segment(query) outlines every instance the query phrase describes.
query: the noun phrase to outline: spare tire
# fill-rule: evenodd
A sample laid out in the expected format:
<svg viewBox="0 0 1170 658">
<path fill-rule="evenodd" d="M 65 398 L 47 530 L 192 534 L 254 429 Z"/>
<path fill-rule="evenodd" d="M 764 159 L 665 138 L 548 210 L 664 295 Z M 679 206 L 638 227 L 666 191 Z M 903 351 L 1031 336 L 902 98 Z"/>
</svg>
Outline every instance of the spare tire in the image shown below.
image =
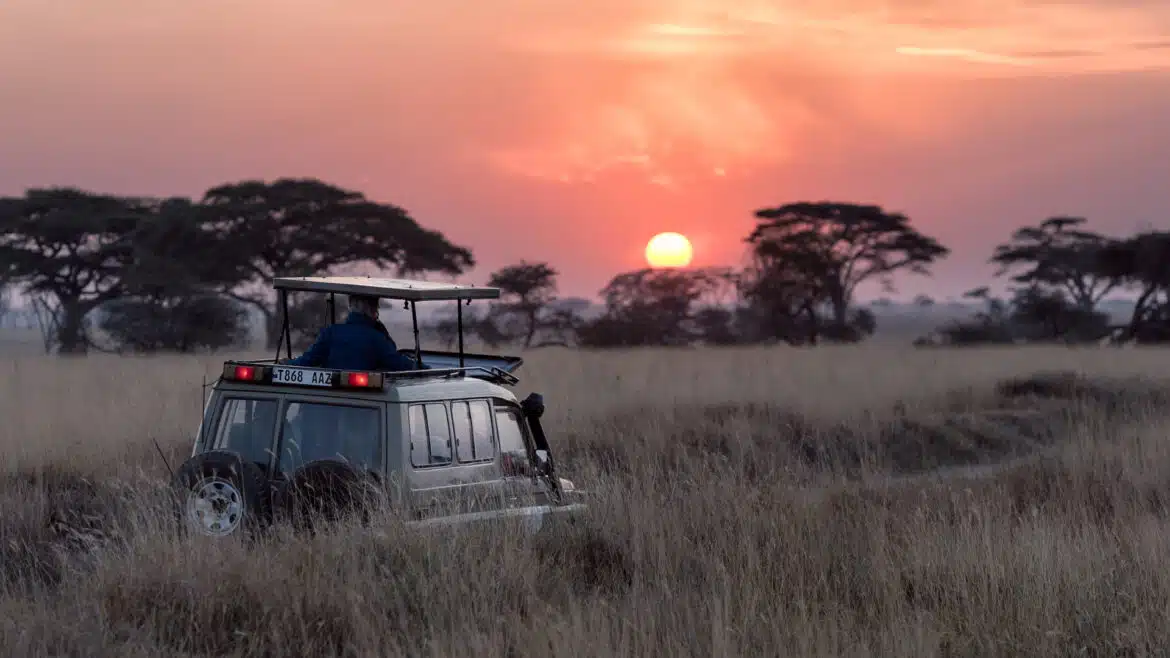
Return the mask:
<svg viewBox="0 0 1170 658">
<path fill-rule="evenodd" d="M 217 450 L 195 455 L 180 466 L 172 481 L 173 489 L 178 496 L 177 500 L 181 531 L 216 537 L 230 536 L 261 529 L 272 521 L 271 486 L 258 464 L 243 460 L 237 452 Z"/>
<path fill-rule="evenodd" d="M 340 460 L 324 459 L 309 462 L 300 467 L 278 488 L 274 505 L 282 517 L 290 521 L 298 529 L 312 530 L 317 520 L 335 522 L 357 516 L 367 523 L 374 496 L 377 492 L 376 477 L 360 472 L 350 464 Z"/>
</svg>

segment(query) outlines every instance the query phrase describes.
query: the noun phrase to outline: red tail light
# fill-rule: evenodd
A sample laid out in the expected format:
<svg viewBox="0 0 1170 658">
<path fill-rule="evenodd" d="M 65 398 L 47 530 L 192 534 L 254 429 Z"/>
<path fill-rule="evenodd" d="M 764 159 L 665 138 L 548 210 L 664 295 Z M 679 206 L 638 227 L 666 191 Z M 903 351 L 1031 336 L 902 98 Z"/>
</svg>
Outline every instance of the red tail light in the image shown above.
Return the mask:
<svg viewBox="0 0 1170 658">
<path fill-rule="evenodd" d="M 259 382 L 264 379 L 266 372 L 263 366 L 244 365 L 225 363 L 223 373 L 223 379 L 239 381 Z"/>
<path fill-rule="evenodd" d="M 381 373 L 361 372 L 345 372 L 341 374 L 340 385 L 345 388 L 362 388 L 380 390 L 384 387 L 384 378 Z"/>
</svg>

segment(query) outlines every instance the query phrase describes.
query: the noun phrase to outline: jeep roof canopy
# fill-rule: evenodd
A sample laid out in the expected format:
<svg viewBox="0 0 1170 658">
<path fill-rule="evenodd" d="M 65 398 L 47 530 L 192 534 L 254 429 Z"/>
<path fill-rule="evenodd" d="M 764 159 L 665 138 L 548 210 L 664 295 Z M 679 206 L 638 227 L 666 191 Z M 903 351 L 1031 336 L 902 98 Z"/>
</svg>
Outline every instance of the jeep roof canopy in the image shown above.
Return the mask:
<svg viewBox="0 0 1170 658">
<path fill-rule="evenodd" d="M 336 294 L 348 295 L 353 294 L 406 301 L 411 311 L 413 331 L 415 342 L 415 361 L 421 364 L 421 353 L 416 304 L 421 301 L 456 301 L 459 356 L 459 367 L 465 366 L 463 319 L 462 305 L 476 299 L 497 299 L 501 296 L 499 288 L 403 279 L 354 276 L 308 276 L 304 277 L 278 277 L 273 279 L 273 286 L 279 293 L 283 319 L 281 335 L 276 352 L 278 360 L 282 342 L 287 344 L 287 358 L 292 358 L 292 342 L 288 310 L 288 292 L 293 291 L 314 292 L 328 294 L 328 324 L 336 323 Z"/>
<path fill-rule="evenodd" d="M 282 277 L 273 279 L 273 287 L 280 290 L 368 295 L 383 298 L 411 301 L 444 301 L 480 299 L 497 299 L 500 295 L 500 289 L 459 284 L 398 279 L 348 276 L 324 277 Z"/>
</svg>

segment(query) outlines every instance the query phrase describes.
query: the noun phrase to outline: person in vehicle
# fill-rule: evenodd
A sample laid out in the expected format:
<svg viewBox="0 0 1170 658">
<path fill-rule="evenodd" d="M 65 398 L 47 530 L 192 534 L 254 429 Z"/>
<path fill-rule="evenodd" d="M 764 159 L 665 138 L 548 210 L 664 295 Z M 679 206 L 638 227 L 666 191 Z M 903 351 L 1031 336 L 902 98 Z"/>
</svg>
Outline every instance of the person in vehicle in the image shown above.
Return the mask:
<svg viewBox="0 0 1170 658">
<path fill-rule="evenodd" d="M 326 326 L 321 332 L 312 346 L 303 355 L 287 361 L 289 365 L 349 370 L 407 371 L 419 368 L 414 360 L 400 352 L 385 327 L 379 320 L 378 298 L 360 295 L 350 295 L 348 299 L 350 310 L 344 323 Z M 421 368 L 429 369 L 424 363 Z"/>
</svg>

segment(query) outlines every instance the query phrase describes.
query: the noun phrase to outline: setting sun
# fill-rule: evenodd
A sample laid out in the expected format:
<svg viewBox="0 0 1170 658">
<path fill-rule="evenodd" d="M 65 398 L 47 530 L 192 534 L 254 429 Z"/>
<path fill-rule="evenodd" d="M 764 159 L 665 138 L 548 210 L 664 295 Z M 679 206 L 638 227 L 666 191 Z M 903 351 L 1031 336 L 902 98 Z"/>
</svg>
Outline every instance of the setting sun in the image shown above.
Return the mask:
<svg viewBox="0 0 1170 658">
<path fill-rule="evenodd" d="M 692 245 L 686 237 L 678 233 L 670 232 L 664 232 L 653 237 L 648 243 L 645 250 L 646 260 L 651 267 L 660 268 L 685 267 L 690 264 L 693 254 Z"/>
</svg>

